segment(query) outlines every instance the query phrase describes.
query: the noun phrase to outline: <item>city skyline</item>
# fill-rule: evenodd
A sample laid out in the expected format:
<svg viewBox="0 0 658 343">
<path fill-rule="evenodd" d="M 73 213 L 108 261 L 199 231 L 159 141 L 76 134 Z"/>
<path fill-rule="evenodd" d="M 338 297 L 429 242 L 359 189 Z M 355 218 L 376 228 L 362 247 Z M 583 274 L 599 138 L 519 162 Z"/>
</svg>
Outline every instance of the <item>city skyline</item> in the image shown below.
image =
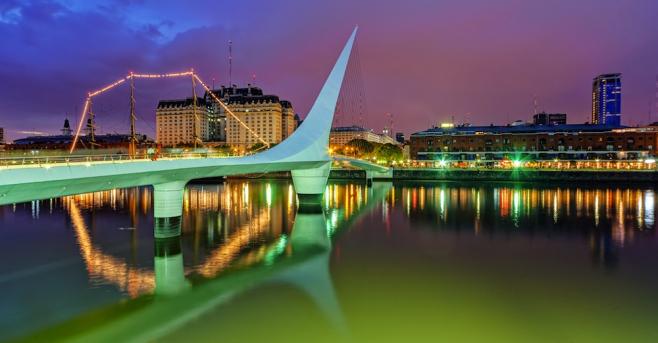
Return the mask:
<svg viewBox="0 0 658 343">
<path fill-rule="evenodd" d="M 529 120 L 533 112 L 533 98 L 537 96 L 539 110 L 567 113 L 572 124 L 588 121 L 591 114 L 591 79 L 599 74 L 621 72 L 624 78 L 622 115 L 624 125 L 644 124 L 655 120 L 655 82 L 658 71 L 658 48 L 654 43 L 658 37 L 652 13 L 658 12 L 658 4 L 641 0 L 628 7 L 612 1 L 582 1 L 577 4 L 508 1 L 506 6 L 477 1 L 477 6 L 453 3 L 435 4 L 414 1 L 402 7 L 376 2 L 314 4 L 292 1 L 231 5 L 230 15 L 219 5 L 200 3 L 208 11 L 190 11 L 186 5 L 160 2 L 156 11 L 149 1 L 139 2 L 9 1 L 0 6 L 0 33 L 8 40 L 0 49 L 0 74 L 5 82 L 0 86 L 0 127 L 4 127 L 7 141 L 24 135 L 16 131 L 58 132 L 65 116 L 76 123 L 86 93 L 131 71 L 164 72 L 194 67 L 205 80 L 228 84 L 228 40 L 233 40 L 233 83 L 243 85 L 256 79 L 256 84 L 291 100 L 299 114 L 305 116 L 326 72 L 317 66 L 332 60 L 339 43 L 356 22 L 363 29 L 358 46 L 365 88 L 368 113 L 364 123 L 380 132 L 383 127 L 383 113 L 394 113 L 394 131 L 412 133 L 453 117 L 459 122 L 503 124 L 518 119 Z M 156 100 L 191 96 L 187 82 L 166 82 L 138 83 L 138 131 L 154 136 Z M 128 111 L 127 89 L 120 89 L 97 103 L 99 129 L 104 132 L 127 132 Z M 280 18 L 285 15 L 297 19 L 282 25 Z"/>
</svg>

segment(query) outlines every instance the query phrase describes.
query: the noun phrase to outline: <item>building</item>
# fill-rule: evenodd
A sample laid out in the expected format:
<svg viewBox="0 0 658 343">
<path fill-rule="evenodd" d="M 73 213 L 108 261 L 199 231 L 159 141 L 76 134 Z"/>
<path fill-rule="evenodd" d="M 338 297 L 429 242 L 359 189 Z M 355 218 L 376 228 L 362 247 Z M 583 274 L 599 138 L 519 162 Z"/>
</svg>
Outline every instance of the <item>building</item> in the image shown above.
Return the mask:
<svg viewBox="0 0 658 343">
<path fill-rule="evenodd" d="M 195 143 L 195 136 L 198 141 L 207 141 L 209 137 L 209 120 L 206 102 L 203 98 L 197 97 L 195 107 L 193 98 L 182 99 L 178 100 L 163 100 L 159 101 L 156 111 L 156 142 L 160 145 L 166 147 L 181 145 L 191 145 Z"/>
<path fill-rule="evenodd" d="M 66 117 L 63 128 L 61 130 L 62 135 L 65 136 L 71 136 L 72 134 L 72 130 L 70 126 L 69 120 Z"/>
<path fill-rule="evenodd" d="M 239 88 L 235 85 L 214 90 L 212 92 L 225 103 L 228 108 L 238 119 L 226 113 L 225 109 L 214 102 L 208 106 L 211 116 L 217 116 L 220 123 L 217 127 L 218 132 L 216 137 L 232 146 L 249 147 L 262 142 L 257 138 L 259 137 L 270 144 L 276 144 L 291 135 L 297 126 L 293 106 L 289 101 L 281 100 L 277 95 L 265 95 L 261 88 L 249 84 L 244 88 Z M 205 94 L 207 100 L 210 94 Z M 244 125 L 250 128 L 249 131 Z M 255 136 L 250 130 L 256 134 Z"/>
<path fill-rule="evenodd" d="M 592 88 L 592 114 L 591 123 L 599 125 L 603 124 L 608 125 L 617 126 L 621 126 L 621 74 L 617 73 L 613 74 L 603 74 L 594 78 Z"/>
<path fill-rule="evenodd" d="M 397 132 L 395 136 L 395 139 L 398 143 L 403 144 L 405 143 L 405 138 L 404 133 L 400 132 Z"/>
<path fill-rule="evenodd" d="M 501 159 L 511 156 L 524 156 L 529 159 L 632 159 L 658 155 L 658 126 L 651 126 L 636 128 L 619 127 L 611 125 L 566 124 L 549 126 L 539 125 L 511 126 L 460 126 L 449 128 L 436 127 L 412 134 L 410 140 L 412 159 L 430 159 L 447 158 L 455 160 L 466 160 L 483 159 L 490 160 Z"/>
<path fill-rule="evenodd" d="M 4 128 L 0 127 L 0 145 L 4 145 L 5 143 L 4 132 Z"/>
<path fill-rule="evenodd" d="M 282 111 L 282 140 L 290 136 L 294 131 L 297 127 L 297 122 L 295 119 L 295 114 L 292 105 L 289 101 L 283 100 L 281 101 Z"/>
<path fill-rule="evenodd" d="M 13 145 L 7 146 L 14 150 L 66 150 L 71 147 L 74 135 L 52 135 L 50 136 L 34 136 L 22 138 L 13 141 Z M 130 141 L 130 134 L 109 134 L 105 135 L 95 135 L 94 148 L 98 149 L 113 148 L 127 148 Z M 151 145 L 154 142 L 145 135 L 140 134 L 136 136 L 138 146 L 142 147 Z M 78 140 L 78 148 L 89 149 L 92 147 L 89 136 L 80 136 Z"/>
<path fill-rule="evenodd" d="M 567 117 L 566 113 L 550 113 L 542 112 L 533 115 L 533 125 L 563 125 L 567 123 Z"/>
<path fill-rule="evenodd" d="M 295 125 L 297 128 L 300 127 L 303 121 L 299 115 L 300 114 L 296 114 L 294 115 Z"/>
<path fill-rule="evenodd" d="M 208 142 L 226 142 L 226 113 L 223 107 L 215 101 L 211 95 L 207 91 L 204 95 L 204 99 L 206 103 L 208 118 Z M 218 98 L 225 102 L 228 98 L 228 93 L 223 86 L 221 89 L 213 90 L 212 91 Z"/>
<path fill-rule="evenodd" d="M 393 144 L 398 145 L 398 142 L 386 135 L 376 133 L 371 130 L 368 130 L 358 126 L 350 126 L 348 127 L 336 127 L 331 129 L 330 136 L 330 146 L 335 147 L 340 147 L 355 139 L 360 139 L 375 143 L 384 144 Z"/>
<path fill-rule="evenodd" d="M 33 150 L 42 149 L 49 150 L 68 149 L 71 147 L 74 137 L 68 119 L 66 119 L 61 130 L 62 134 L 58 135 L 36 136 L 27 137 L 14 140 L 12 145 L 7 146 L 14 150 L 30 149 Z M 107 134 L 105 135 L 95 135 L 93 147 L 99 149 L 108 148 L 127 148 L 130 142 L 130 135 L 126 134 Z M 90 135 L 81 135 L 78 139 L 78 147 L 87 149 L 92 148 L 91 139 Z M 136 135 L 138 146 L 150 146 L 153 142 L 150 138 L 142 134 Z"/>
</svg>

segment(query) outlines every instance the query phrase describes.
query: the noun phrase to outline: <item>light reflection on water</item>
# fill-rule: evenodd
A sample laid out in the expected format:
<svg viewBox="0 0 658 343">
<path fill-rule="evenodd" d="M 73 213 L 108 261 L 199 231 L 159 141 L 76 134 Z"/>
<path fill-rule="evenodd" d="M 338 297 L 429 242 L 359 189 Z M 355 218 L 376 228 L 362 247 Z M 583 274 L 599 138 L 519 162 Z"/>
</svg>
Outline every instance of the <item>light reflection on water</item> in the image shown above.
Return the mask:
<svg viewBox="0 0 658 343">
<path fill-rule="evenodd" d="M 186 289 L 209 287 L 213 282 L 249 271 L 269 270 L 288 263 L 308 249 L 308 245 L 321 246 L 328 244 L 316 236 L 299 237 L 299 225 L 316 225 L 326 239 L 334 242 L 331 250 L 332 272 L 341 275 L 352 264 L 362 259 L 374 268 L 383 268 L 365 256 L 371 248 L 386 254 L 403 256 L 397 263 L 404 265 L 404 257 L 420 255 L 431 263 L 445 263 L 435 260 L 436 249 L 457 237 L 470 237 L 468 245 L 482 245 L 482 238 L 506 237 L 530 245 L 560 246 L 587 253 L 592 261 L 609 269 L 630 270 L 621 262 L 628 254 L 628 263 L 644 255 L 647 246 L 655 249 L 655 191 L 651 188 L 627 187 L 609 188 L 559 187 L 527 185 L 401 183 L 394 186 L 377 184 L 373 189 L 357 183 L 333 183 L 327 186 L 321 215 L 298 214 L 293 185 L 283 181 L 235 181 L 217 185 L 196 184 L 188 186 L 184 196 L 181 238 L 163 245 L 153 241 L 153 194 L 150 188 L 115 190 L 0 207 L 2 258 L 17 263 L 0 267 L 0 296 L 6 310 L 0 313 L 2 338 L 14 337 L 52 326 L 124 299 L 134 299 L 158 293 L 158 288 L 174 295 Z M 46 308 L 55 296 L 70 308 L 59 315 L 36 315 L 25 308 Z M 482 248 L 488 251 L 487 263 L 507 254 L 508 245 L 489 240 Z M 47 261 L 66 261 L 52 276 L 44 273 L 37 267 Z M 336 304 L 322 305 L 322 301 L 316 301 L 321 308 L 328 308 L 332 322 L 342 322 Z M 549 250 L 538 249 L 525 256 L 545 261 L 554 259 Z M 339 275 L 337 280 L 325 280 L 323 285 L 309 288 L 346 288 Z M 68 246 L 75 244 L 77 251 L 45 252 L 43 246 Z M 40 294 L 38 286 L 45 282 L 57 285 L 49 295 Z M 162 270 L 169 272 L 179 270 L 166 264 L 180 263 L 180 276 L 163 278 Z M 390 247 L 387 239 L 397 239 L 411 245 Z M 638 272 L 645 272 L 642 265 L 634 265 Z M 348 293 L 342 301 L 355 301 Z M 163 288 L 163 282 L 180 284 Z M 461 250 L 452 258 L 463 259 Z M 350 280 L 358 279 L 359 273 L 350 275 Z M 163 249 L 168 252 L 161 256 L 156 252 Z M 79 282 L 82 275 L 88 282 Z"/>
</svg>

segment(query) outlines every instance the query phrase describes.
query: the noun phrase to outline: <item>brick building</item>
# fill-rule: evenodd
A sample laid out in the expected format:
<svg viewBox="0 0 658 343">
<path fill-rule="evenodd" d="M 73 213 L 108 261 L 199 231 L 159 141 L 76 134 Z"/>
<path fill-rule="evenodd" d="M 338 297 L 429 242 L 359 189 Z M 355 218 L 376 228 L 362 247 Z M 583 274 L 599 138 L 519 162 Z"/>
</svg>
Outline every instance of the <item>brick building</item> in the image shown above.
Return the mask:
<svg viewBox="0 0 658 343">
<path fill-rule="evenodd" d="M 601 125 L 576 125 L 568 124 L 551 126 L 533 125 L 511 126 L 461 126 L 449 128 L 434 128 L 412 134 L 410 140 L 412 159 L 425 160 L 441 158 L 448 158 L 452 160 L 468 160 L 483 159 L 490 160 L 503 159 L 512 155 L 538 160 L 559 158 L 564 159 L 637 159 L 658 155 L 658 126 L 652 126 L 633 128 L 623 128 Z"/>
</svg>

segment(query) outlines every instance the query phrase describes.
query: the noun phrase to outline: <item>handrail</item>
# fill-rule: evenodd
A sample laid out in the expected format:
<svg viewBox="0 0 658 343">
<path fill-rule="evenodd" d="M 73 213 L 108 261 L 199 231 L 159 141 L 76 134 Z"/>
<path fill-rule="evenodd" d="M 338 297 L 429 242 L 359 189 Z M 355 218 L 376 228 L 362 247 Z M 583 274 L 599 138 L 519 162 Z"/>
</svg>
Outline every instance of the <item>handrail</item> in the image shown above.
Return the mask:
<svg viewBox="0 0 658 343">
<path fill-rule="evenodd" d="M 9 168 L 32 167 L 38 166 L 45 167 L 49 167 L 54 165 L 88 163 L 97 163 L 101 162 L 108 163 L 114 163 L 119 162 L 123 163 L 132 162 L 138 162 L 175 159 L 214 158 L 227 158 L 231 157 L 246 156 L 231 153 L 221 152 L 185 152 L 147 153 L 146 152 L 132 156 L 125 154 L 107 154 L 85 155 L 64 155 L 42 156 L 28 156 L 6 157 L 0 157 L 0 168 Z"/>
</svg>

